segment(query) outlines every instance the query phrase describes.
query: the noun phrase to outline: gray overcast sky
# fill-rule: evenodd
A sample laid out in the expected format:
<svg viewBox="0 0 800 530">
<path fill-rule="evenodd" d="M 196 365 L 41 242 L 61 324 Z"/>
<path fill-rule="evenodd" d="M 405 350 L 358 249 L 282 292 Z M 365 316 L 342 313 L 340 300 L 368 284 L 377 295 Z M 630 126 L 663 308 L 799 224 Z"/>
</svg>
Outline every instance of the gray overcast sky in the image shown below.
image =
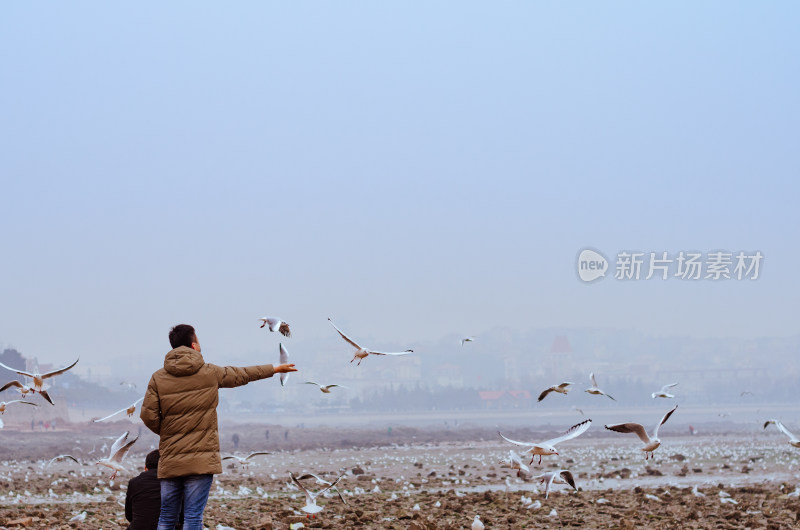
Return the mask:
<svg viewBox="0 0 800 530">
<path fill-rule="evenodd" d="M 292 323 L 297 336 L 336 338 L 325 319 L 330 316 L 355 336 L 369 336 L 392 348 L 455 333 L 478 334 L 499 325 L 521 330 L 545 326 L 632 328 L 658 335 L 749 337 L 797 334 L 798 198 L 800 91 L 798 3 L 700 2 L 696 3 L 428 2 L 273 2 L 67 3 L 3 5 L 0 19 L 2 232 L 0 268 L 0 341 L 46 362 L 65 363 L 78 353 L 95 363 L 124 356 L 157 366 L 168 347 L 166 332 L 179 321 L 196 324 L 206 352 L 273 350 L 257 326 L 260 315 L 278 315 Z M 611 276 L 588 286 L 576 278 L 576 254 L 589 245 L 612 259 L 619 251 L 762 251 L 761 278 L 756 281 L 615 281 Z"/>
</svg>

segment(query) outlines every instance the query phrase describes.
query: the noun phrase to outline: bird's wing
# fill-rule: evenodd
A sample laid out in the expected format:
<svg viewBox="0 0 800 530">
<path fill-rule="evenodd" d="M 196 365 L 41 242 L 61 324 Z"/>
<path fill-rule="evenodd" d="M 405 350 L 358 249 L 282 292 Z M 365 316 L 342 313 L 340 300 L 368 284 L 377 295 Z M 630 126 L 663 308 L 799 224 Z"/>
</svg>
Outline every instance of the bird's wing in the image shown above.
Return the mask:
<svg viewBox="0 0 800 530">
<path fill-rule="evenodd" d="M 546 479 L 545 489 L 546 499 L 548 498 L 549 494 L 549 492 L 557 474 L 556 472 L 549 472 L 544 474 L 544 478 Z"/>
<path fill-rule="evenodd" d="M 780 421 L 774 420 L 770 420 L 775 423 L 776 427 L 793 441 L 797 441 L 798 440 L 796 436 L 789 431 Z"/>
<path fill-rule="evenodd" d="M 258 452 L 254 452 L 249 455 L 246 458 L 245 456 L 245 460 L 255 456 L 262 455 L 268 455 L 273 453 L 268 452 L 260 451 Z"/>
<path fill-rule="evenodd" d="M 565 433 L 558 437 L 544 442 L 544 444 L 550 445 L 554 445 L 561 442 L 574 438 L 578 436 L 587 430 L 591 426 L 592 420 L 588 419 L 569 428 Z"/>
<path fill-rule="evenodd" d="M 345 335 L 342 331 L 337 328 L 330 318 L 328 318 L 329 321 L 334 328 L 339 333 L 342 338 L 352 346 L 359 350 L 362 349 L 359 345 Z"/>
<path fill-rule="evenodd" d="M 303 491 L 305 495 L 307 504 L 313 504 L 315 496 L 312 496 L 310 492 L 302 485 L 294 476 L 290 471 L 290 476 L 295 485 L 299 487 L 301 491 Z"/>
<path fill-rule="evenodd" d="M 667 389 L 674 387 L 678 385 L 678 383 L 673 383 L 671 384 L 665 385 L 661 388 L 660 392 L 662 393 L 666 393 L 667 391 Z"/>
<path fill-rule="evenodd" d="M 241 458 L 236 456 L 232 456 L 228 455 L 221 458 L 221 460 L 234 459 L 242 460 L 241 459 Z"/>
<path fill-rule="evenodd" d="M 659 427 L 665 423 L 678 407 L 678 405 L 676 405 L 676 406 L 666 413 L 659 423 L 655 426 L 655 428 L 653 432 L 653 438 L 658 438 L 658 433 Z"/>
<path fill-rule="evenodd" d="M 23 371 L 15 369 L 12 368 L 7 366 L 0 362 L 0 366 L 14 372 L 19 374 L 22 375 L 33 378 L 35 376 L 34 375 L 28 372 Z"/>
<path fill-rule="evenodd" d="M 121 462 L 134 443 L 138 440 L 138 437 L 131 440 L 126 443 L 115 452 L 112 451 L 112 455 L 110 460 L 117 462 Z"/>
<path fill-rule="evenodd" d="M 604 392 L 603 391 L 603 395 L 604 395 L 609 398 L 615 401 L 617 400 L 612 396 L 611 395 Z"/>
<path fill-rule="evenodd" d="M 59 455 L 53 458 L 48 462 L 47 466 L 48 466 L 57 460 L 69 459 L 74 461 L 76 463 L 80 464 L 80 463 L 76 458 L 71 455 L 65 454 L 61 455 Z"/>
<path fill-rule="evenodd" d="M 54 405 L 54 403 L 53 401 L 46 390 L 40 390 L 39 393 L 42 397 L 52 405 Z"/>
<path fill-rule="evenodd" d="M 561 470 L 560 475 L 572 488 L 577 490 L 576 484 L 575 483 L 574 478 L 571 472 L 567 470 Z"/>
<path fill-rule="evenodd" d="M 346 475 L 343 474 L 338 477 L 331 483 L 321 490 L 320 491 L 319 493 L 321 493 L 335 487 L 338 482 Z"/>
<path fill-rule="evenodd" d="M 644 428 L 641 424 L 635 423 L 623 423 L 621 424 L 605 425 L 606 429 L 622 433 L 635 433 L 643 443 L 647 444 L 651 441 Z"/>
<path fill-rule="evenodd" d="M 15 380 L 7 383 L 1 387 L 0 388 L 0 392 L 4 391 L 9 388 L 13 386 L 18 388 L 22 388 L 24 385 L 20 382 Z"/>
<path fill-rule="evenodd" d="M 279 327 L 278 325 L 278 330 L 282 335 L 287 337 L 291 337 L 291 333 L 290 328 L 288 323 L 281 321 Z"/>
<path fill-rule="evenodd" d="M 597 383 L 595 377 L 593 373 L 590 373 L 590 379 L 593 387 L 597 388 Z"/>
<path fill-rule="evenodd" d="M 7 404 L 16 403 L 21 403 L 35 406 L 39 406 L 38 404 L 22 400 L 13 400 L 8 402 L 7 403 Z"/>
<path fill-rule="evenodd" d="M 280 356 L 279 360 L 280 364 L 287 364 L 289 361 L 288 352 L 282 344 L 281 342 L 279 345 Z"/>
<path fill-rule="evenodd" d="M 128 408 L 137 406 L 139 403 L 143 402 L 144 397 L 141 397 L 132 403 Z"/>
<path fill-rule="evenodd" d="M 327 485 L 331 485 L 332 483 L 312 473 L 307 473 L 297 478 L 297 480 L 304 480 L 310 478 L 314 478 L 318 483 Z"/>
<path fill-rule="evenodd" d="M 397 356 L 406 355 L 413 352 L 413 350 L 408 350 L 401 352 L 383 352 L 371 350 L 366 350 L 369 354 L 380 355 L 386 355 Z"/>
<path fill-rule="evenodd" d="M 530 447 L 537 444 L 532 443 L 515 441 L 505 437 L 499 430 L 497 431 L 501 438 L 508 442 L 521 446 Z"/>
<path fill-rule="evenodd" d="M 42 379 L 44 379 L 58 375 L 63 373 L 69 370 L 77 364 L 79 360 L 79 357 L 75 362 L 68 366 L 64 368 L 46 373 L 41 375 Z"/>
<path fill-rule="evenodd" d="M 542 392 L 539 396 L 537 400 L 539 402 L 543 400 L 549 393 L 553 391 L 553 388 L 551 387 Z"/>
<path fill-rule="evenodd" d="M 124 408 L 119 410 L 103 418 L 99 419 L 93 419 L 92 422 L 100 422 L 108 419 L 122 412 L 124 412 L 130 407 L 126 407 Z"/>
<path fill-rule="evenodd" d="M 129 431 L 127 431 L 114 441 L 111 447 L 109 456 L 113 458 L 114 455 L 119 449 L 123 444 L 129 435 Z"/>
<path fill-rule="evenodd" d="M 563 382 L 559 384 L 558 387 L 562 389 L 566 388 L 566 387 L 575 384 L 571 382 Z"/>
<path fill-rule="evenodd" d="M 310 384 L 315 385 L 319 387 L 321 387 L 322 386 L 318 383 L 310 381 L 306 381 L 305 384 Z"/>
</svg>

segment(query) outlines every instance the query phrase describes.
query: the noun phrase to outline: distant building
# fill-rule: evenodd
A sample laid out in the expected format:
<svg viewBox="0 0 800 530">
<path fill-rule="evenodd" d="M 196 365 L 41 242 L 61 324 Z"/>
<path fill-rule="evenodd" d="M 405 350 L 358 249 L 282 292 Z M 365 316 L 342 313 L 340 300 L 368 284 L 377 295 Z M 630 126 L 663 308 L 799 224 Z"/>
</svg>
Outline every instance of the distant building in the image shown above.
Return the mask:
<svg viewBox="0 0 800 530">
<path fill-rule="evenodd" d="M 496 410 L 501 409 L 521 409 L 530 407 L 533 401 L 530 392 L 526 390 L 488 390 L 486 391 L 479 391 L 479 395 L 483 408 Z"/>
</svg>

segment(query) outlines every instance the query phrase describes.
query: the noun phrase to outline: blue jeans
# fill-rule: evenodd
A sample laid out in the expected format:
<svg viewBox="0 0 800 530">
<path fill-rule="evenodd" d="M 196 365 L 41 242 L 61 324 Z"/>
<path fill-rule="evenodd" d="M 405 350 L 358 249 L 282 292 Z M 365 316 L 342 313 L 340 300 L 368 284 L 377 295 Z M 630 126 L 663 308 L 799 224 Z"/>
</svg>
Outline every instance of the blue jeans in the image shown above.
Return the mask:
<svg viewBox="0 0 800 530">
<path fill-rule="evenodd" d="M 213 479 L 213 474 L 193 475 L 164 479 L 160 479 L 161 497 L 161 510 L 158 523 L 158 530 L 174 530 L 178 523 L 179 515 L 182 505 L 184 510 L 184 523 L 183 530 L 203 530 L 203 514 Z"/>
</svg>

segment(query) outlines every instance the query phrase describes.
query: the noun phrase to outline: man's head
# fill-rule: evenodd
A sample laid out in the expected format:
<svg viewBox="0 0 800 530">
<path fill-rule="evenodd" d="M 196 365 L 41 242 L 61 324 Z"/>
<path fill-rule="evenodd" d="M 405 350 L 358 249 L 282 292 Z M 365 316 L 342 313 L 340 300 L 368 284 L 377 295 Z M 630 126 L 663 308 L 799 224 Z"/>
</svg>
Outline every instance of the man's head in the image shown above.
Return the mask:
<svg viewBox="0 0 800 530">
<path fill-rule="evenodd" d="M 147 454 L 145 461 L 145 470 L 155 470 L 157 469 L 160 456 L 159 450 L 154 450 Z"/>
<path fill-rule="evenodd" d="M 169 340 L 173 349 L 182 346 L 191 347 L 200 353 L 201 349 L 196 334 L 195 330 L 192 325 L 180 324 L 172 328 L 169 334 Z"/>
</svg>

